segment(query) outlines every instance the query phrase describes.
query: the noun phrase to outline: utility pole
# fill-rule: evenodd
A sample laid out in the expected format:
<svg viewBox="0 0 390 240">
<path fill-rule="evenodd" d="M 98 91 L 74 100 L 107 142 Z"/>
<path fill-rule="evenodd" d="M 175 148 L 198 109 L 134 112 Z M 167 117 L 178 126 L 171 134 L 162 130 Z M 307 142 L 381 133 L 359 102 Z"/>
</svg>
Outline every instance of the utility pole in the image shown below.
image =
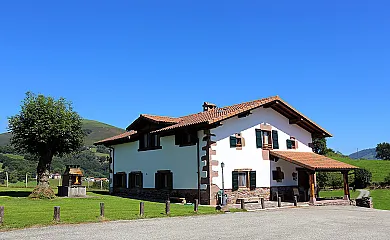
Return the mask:
<svg viewBox="0 0 390 240">
<path fill-rule="evenodd" d="M 8 172 L 6 172 L 6 186 L 8 189 Z"/>
<path fill-rule="evenodd" d="M 27 189 L 28 183 L 28 175 L 26 172 L 25 179 L 25 186 Z"/>
<path fill-rule="evenodd" d="M 357 153 L 356 151 L 357 157 L 358 160 L 359 158 L 359 154 L 358 156 L 359 152 L 358 154 L 358 147 L 357 149 Z"/>
</svg>

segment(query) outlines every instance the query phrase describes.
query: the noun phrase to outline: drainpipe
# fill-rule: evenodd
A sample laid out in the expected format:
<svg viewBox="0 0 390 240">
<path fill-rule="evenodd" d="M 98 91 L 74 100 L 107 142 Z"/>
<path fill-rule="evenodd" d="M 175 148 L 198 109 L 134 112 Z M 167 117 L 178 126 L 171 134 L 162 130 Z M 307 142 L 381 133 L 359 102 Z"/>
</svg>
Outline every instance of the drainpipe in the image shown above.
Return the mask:
<svg viewBox="0 0 390 240">
<path fill-rule="evenodd" d="M 201 202 L 200 185 L 200 156 L 199 143 L 199 139 L 197 136 L 197 146 L 196 144 L 197 148 L 197 192 L 199 204 Z"/>
<path fill-rule="evenodd" d="M 109 191 L 112 195 L 113 194 L 114 186 L 114 175 L 115 171 L 114 170 L 114 154 L 115 152 L 113 147 L 108 147 L 112 152 L 112 191 L 109 186 Z M 109 175 L 111 174 L 110 172 Z M 111 186 L 111 183 L 110 184 Z"/>
</svg>

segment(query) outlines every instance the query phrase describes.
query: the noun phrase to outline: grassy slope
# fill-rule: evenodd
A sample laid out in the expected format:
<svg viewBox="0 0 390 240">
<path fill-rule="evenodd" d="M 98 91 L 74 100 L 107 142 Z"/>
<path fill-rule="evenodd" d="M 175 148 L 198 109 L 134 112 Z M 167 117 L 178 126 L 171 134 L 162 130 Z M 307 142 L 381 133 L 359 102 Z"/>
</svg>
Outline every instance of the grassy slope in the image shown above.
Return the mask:
<svg viewBox="0 0 390 240">
<path fill-rule="evenodd" d="M 93 144 L 94 142 L 110 137 L 123 133 L 126 130 L 119 128 L 103 123 L 97 121 L 84 119 L 83 122 L 83 129 L 89 129 L 93 131 L 85 138 L 85 145 L 89 146 Z M 3 146 L 9 144 L 9 142 L 11 135 L 10 133 L 4 133 L 0 134 L 0 146 Z"/>
<path fill-rule="evenodd" d="M 89 146 L 90 145 L 97 141 L 110 137 L 123 133 L 125 130 L 103 123 L 97 121 L 84 119 L 83 122 L 83 129 L 88 129 L 92 130 L 92 133 L 91 133 L 86 137 L 85 141 L 85 145 Z"/>
<path fill-rule="evenodd" d="M 99 212 L 99 202 L 105 202 L 105 220 L 134 219 L 139 218 L 139 201 L 137 200 L 106 195 L 106 192 L 96 193 L 88 193 L 89 198 L 57 198 L 53 200 L 31 200 L 26 197 L 32 189 L 14 189 L 0 188 L 0 199 L 1 205 L 5 206 L 4 224 L 0 229 L 20 228 L 37 225 L 48 225 L 53 224 L 52 220 L 53 216 L 53 206 L 61 206 L 61 223 L 95 222 L 100 221 Z M 145 218 L 164 217 L 165 203 L 145 202 Z M 171 216 L 181 216 L 194 215 L 193 206 L 189 205 L 185 205 L 171 204 Z M 205 214 L 216 213 L 213 207 L 205 207 L 199 206 L 199 214 Z"/>
<path fill-rule="evenodd" d="M 380 160 L 356 160 L 345 157 L 331 156 L 331 158 L 362 168 L 364 168 L 368 170 L 372 173 L 372 181 L 375 182 L 382 182 L 387 175 L 390 174 L 390 161 Z"/>
</svg>

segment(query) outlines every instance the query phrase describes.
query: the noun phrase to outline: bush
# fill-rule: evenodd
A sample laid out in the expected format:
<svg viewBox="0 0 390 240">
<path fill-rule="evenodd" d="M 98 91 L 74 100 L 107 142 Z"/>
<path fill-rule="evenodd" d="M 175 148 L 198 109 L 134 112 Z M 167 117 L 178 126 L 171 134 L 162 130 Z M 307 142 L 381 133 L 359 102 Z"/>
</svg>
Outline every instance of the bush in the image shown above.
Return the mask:
<svg viewBox="0 0 390 240">
<path fill-rule="evenodd" d="M 384 179 L 384 180 L 383 184 L 386 185 L 390 185 L 390 172 Z"/>
<path fill-rule="evenodd" d="M 332 187 L 334 189 L 342 188 L 343 186 L 343 182 L 342 175 L 340 173 L 336 173 L 332 172 L 330 173 L 328 173 L 328 185 Z"/>
<path fill-rule="evenodd" d="M 355 176 L 354 187 L 357 188 L 365 188 L 369 185 L 370 185 L 372 178 L 372 173 L 369 171 L 363 168 L 361 168 L 355 170 Z"/>
</svg>

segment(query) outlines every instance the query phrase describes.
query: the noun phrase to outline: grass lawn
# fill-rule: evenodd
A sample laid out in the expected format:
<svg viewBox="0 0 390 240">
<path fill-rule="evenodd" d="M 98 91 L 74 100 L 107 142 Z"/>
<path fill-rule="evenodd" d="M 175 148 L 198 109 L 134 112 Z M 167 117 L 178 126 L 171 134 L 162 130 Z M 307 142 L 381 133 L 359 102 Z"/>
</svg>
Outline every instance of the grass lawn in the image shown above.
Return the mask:
<svg viewBox="0 0 390 240">
<path fill-rule="evenodd" d="M 101 222 L 99 215 L 99 205 L 101 201 L 105 203 L 105 220 L 139 219 L 139 200 L 136 200 L 108 195 L 108 192 L 88 192 L 88 198 L 57 198 L 53 200 L 33 200 L 27 198 L 33 188 L 10 188 L 0 187 L 0 205 L 5 207 L 4 223 L 0 230 L 4 230 L 8 229 L 47 225 L 53 224 L 53 206 L 61 206 L 61 223 Z M 145 218 L 164 217 L 165 203 L 145 202 Z M 171 204 L 171 212 L 170 216 L 183 216 L 194 215 L 193 209 L 193 205 L 187 205 Z M 200 206 L 198 214 L 208 214 L 217 213 L 213 207 Z"/>
<path fill-rule="evenodd" d="M 389 210 L 390 210 L 390 189 L 377 189 L 375 190 L 370 190 L 370 195 L 373 199 L 374 208 L 378 209 Z"/>
<path fill-rule="evenodd" d="M 374 190 L 368 190 L 370 191 L 370 195 L 373 199 L 374 207 L 376 209 L 390 210 L 390 190 L 388 189 L 378 189 Z M 344 192 L 342 191 L 344 190 L 333 190 L 331 191 L 320 191 L 320 197 L 342 197 Z M 350 191 L 351 197 L 353 199 L 357 199 L 355 198 L 359 195 L 359 191 Z"/>
<path fill-rule="evenodd" d="M 338 190 L 321 190 L 319 194 L 320 197 L 328 198 L 335 197 L 343 197 L 344 195 L 344 190 L 342 189 Z M 358 197 L 359 193 L 358 191 L 352 191 L 352 190 L 350 191 L 351 199 L 356 199 Z"/>
</svg>

